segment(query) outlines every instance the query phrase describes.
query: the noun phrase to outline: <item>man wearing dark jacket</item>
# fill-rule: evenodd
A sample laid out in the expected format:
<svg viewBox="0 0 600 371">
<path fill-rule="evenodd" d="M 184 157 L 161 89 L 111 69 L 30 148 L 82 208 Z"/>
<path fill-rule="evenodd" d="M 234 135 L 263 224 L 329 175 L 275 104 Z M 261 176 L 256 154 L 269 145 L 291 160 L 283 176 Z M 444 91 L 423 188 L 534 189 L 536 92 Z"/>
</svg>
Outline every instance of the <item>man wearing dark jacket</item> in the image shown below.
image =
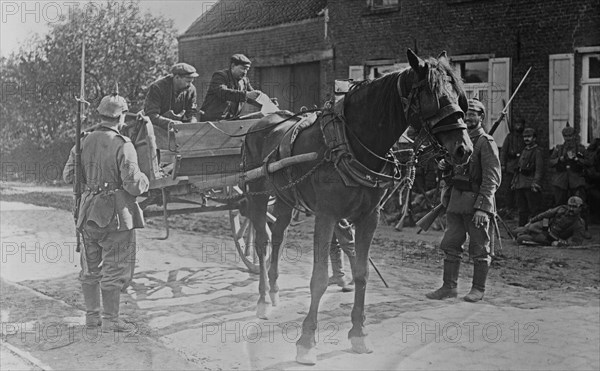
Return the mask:
<svg viewBox="0 0 600 371">
<path fill-rule="evenodd" d="M 518 225 L 521 226 L 525 225 L 530 217 L 537 214 L 542 210 L 543 200 L 541 191 L 541 187 L 544 168 L 542 151 L 536 143 L 536 133 L 534 128 L 526 128 L 523 133 L 523 136 L 526 146 L 519 157 L 518 164 L 510 187 L 516 191 L 519 214 L 519 220 Z"/>
<path fill-rule="evenodd" d="M 583 203 L 582 199 L 576 196 L 573 196 L 568 199 L 567 205 L 562 205 L 548 210 L 539 214 L 532 218 L 529 223 L 524 226 L 517 229 L 517 243 L 521 244 L 528 242 L 532 242 L 546 245 L 563 246 L 578 245 L 582 243 L 585 237 L 585 229 L 584 222 L 580 216 Z"/>
<path fill-rule="evenodd" d="M 443 284 L 441 288 L 425 295 L 427 298 L 436 300 L 457 297 L 457 283 L 464 243 L 468 233 L 469 237 L 469 254 L 474 263 L 474 270 L 471 290 L 463 299 L 469 302 L 476 302 L 483 299 L 487 276 L 491 261 L 490 232 L 491 221 L 496 212 L 495 195 L 501 181 L 501 168 L 498 149 L 493 137 L 485 133 L 482 127 L 485 111 L 484 105 L 476 99 L 470 99 L 465 118 L 471 140 L 474 145 L 474 150 L 468 164 L 454 167 L 450 187 L 442 191 L 442 203 L 446 208 L 447 226 L 440 247 L 445 253 L 443 272 Z"/>
<path fill-rule="evenodd" d="M 257 99 L 261 92 L 257 90 L 254 90 L 246 76 L 250 68 L 251 62 L 244 54 L 234 54 L 230 59 L 230 65 L 228 69 L 217 71 L 213 75 L 201 109 L 203 113 L 201 121 L 214 121 L 233 118 L 239 116 L 242 110 L 243 105 L 246 101 Z"/>
</svg>

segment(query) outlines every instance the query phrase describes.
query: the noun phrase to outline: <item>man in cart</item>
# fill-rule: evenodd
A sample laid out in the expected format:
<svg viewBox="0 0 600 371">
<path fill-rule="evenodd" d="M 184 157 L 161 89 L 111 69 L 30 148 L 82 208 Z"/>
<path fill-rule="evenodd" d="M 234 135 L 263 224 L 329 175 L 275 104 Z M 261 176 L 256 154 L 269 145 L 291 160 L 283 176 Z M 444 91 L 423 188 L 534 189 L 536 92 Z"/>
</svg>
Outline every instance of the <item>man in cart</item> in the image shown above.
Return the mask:
<svg viewBox="0 0 600 371">
<path fill-rule="evenodd" d="M 253 101 L 257 99 L 261 93 L 259 90 L 255 90 L 250 83 L 247 74 L 251 65 L 251 61 L 244 54 L 234 54 L 230 59 L 229 68 L 215 72 L 212 77 L 202 107 L 202 121 L 213 121 L 229 119 L 239 116 L 242 111 L 243 103 L 248 102 L 254 105 Z"/>
<path fill-rule="evenodd" d="M 167 131 L 171 123 L 194 122 L 198 121 L 197 96 L 196 89 L 193 83 L 194 78 L 198 76 L 195 68 L 187 63 L 178 63 L 171 67 L 171 73 L 168 75 L 159 79 L 150 85 L 144 104 L 144 114 L 148 116 L 153 124 L 156 137 L 157 146 L 160 150 L 168 148 L 167 137 Z"/>
</svg>

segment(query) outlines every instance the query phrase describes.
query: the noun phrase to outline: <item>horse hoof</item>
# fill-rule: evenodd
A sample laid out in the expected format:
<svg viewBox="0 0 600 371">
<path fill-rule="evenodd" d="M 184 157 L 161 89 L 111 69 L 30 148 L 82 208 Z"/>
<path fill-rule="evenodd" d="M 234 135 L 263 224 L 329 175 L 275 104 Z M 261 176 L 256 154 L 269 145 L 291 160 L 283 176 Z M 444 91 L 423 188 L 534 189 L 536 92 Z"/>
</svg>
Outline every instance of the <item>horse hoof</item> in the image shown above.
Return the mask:
<svg viewBox="0 0 600 371">
<path fill-rule="evenodd" d="M 306 365 L 315 365 L 317 360 L 317 357 L 315 348 L 306 348 L 302 346 L 298 345 L 297 346 L 297 351 L 296 362 Z"/>
<path fill-rule="evenodd" d="M 270 298 L 272 303 L 272 306 L 278 306 L 280 301 L 279 297 L 279 293 L 277 292 L 273 292 L 275 293 L 269 293 Z"/>
<path fill-rule="evenodd" d="M 257 306 L 257 317 L 260 319 L 268 319 L 270 312 L 271 307 L 270 303 L 259 303 Z"/>
<path fill-rule="evenodd" d="M 351 337 L 350 340 L 352 346 L 352 350 L 357 353 L 361 354 L 365 354 L 372 353 L 373 351 L 369 346 L 365 336 L 361 337 Z"/>
</svg>

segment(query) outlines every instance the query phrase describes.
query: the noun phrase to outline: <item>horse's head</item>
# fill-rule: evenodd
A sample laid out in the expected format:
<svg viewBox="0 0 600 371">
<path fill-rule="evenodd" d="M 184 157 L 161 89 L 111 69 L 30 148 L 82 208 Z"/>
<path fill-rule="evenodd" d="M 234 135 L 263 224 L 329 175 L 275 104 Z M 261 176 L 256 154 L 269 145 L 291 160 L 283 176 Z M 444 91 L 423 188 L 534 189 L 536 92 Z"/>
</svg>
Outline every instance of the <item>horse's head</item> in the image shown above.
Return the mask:
<svg viewBox="0 0 600 371">
<path fill-rule="evenodd" d="M 408 98 L 402 98 L 407 122 L 418 131 L 423 130 L 428 138 L 434 145 L 441 144 L 448 152 L 451 161 L 456 164 L 463 164 L 468 161 L 473 151 L 473 145 L 467 133 L 467 127 L 463 120 L 468 107 L 466 96 L 460 80 L 449 65 L 445 51 L 437 59 L 431 58 L 424 60 L 418 57 L 412 50 L 408 49 L 407 54 L 411 69 L 407 72 L 412 78 L 406 79 L 400 89 L 408 94 Z M 401 96 L 406 97 L 406 93 Z"/>
</svg>

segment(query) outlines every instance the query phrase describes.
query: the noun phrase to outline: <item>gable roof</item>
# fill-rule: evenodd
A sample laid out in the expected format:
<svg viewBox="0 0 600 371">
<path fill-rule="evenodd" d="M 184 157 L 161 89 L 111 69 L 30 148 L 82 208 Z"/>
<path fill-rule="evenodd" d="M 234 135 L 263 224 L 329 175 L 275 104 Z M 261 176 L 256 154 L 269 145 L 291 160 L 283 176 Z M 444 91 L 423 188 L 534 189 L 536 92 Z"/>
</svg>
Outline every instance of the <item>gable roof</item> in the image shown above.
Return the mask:
<svg viewBox="0 0 600 371">
<path fill-rule="evenodd" d="M 309 19 L 318 17 L 318 13 L 327 6 L 327 0 L 221 0 L 197 19 L 192 24 L 181 37 L 194 36 L 204 36 L 219 33 L 261 28 L 271 26 Z"/>
</svg>

